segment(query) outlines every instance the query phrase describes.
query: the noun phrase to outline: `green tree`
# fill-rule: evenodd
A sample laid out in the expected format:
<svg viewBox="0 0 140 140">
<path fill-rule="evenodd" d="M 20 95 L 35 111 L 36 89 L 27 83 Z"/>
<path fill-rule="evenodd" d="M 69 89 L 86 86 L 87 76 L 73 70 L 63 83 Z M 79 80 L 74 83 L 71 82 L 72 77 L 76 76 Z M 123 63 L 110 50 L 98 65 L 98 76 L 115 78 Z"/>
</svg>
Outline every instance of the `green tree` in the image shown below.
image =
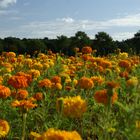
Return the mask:
<svg viewBox="0 0 140 140">
<path fill-rule="evenodd" d="M 72 37 L 71 36 L 72 42 L 71 46 L 73 46 L 73 48 L 77 48 L 77 47 L 81 50 L 83 47 L 87 45 L 87 46 L 91 46 L 92 42 L 91 40 L 85 32 L 79 31 L 74 35 L 76 36 Z"/>
<path fill-rule="evenodd" d="M 70 55 L 71 54 L 71 50 L 70 45 L 71 45 L 71 41 L 67 36 L 61 35 L 62 36 L 58 36 L 57 39 L 57 52 L 61 52 L 67 55 Z"/>
<path fill-rule="evenodd" d="M 110 53 L 113 53 L 116 48 L 113 40 L 111 36 L 105 32 L 98 32 L 95 36 L 95 38 L 93 42 L 94 46 L 93 45 L 94 49 L 98 50 L 97 51 L 97 54 L 102 55 L 106 55 Z"/>
</svg>

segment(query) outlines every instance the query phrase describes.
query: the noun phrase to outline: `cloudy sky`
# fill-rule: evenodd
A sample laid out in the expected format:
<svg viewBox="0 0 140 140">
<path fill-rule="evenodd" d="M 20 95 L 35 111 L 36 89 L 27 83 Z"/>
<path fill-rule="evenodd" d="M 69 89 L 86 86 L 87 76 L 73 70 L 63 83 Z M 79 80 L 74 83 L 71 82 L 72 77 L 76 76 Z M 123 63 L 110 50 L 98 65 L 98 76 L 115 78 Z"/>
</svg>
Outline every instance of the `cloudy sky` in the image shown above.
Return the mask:
<svg viewBox="0 0 140 140">
<path fill-rule="evenodd" d="M 140 0 L 0 0 L 0 38 L 2 38 L 10 36 L 22 38 L 45 38 L 43 37 L 55 38 L 58 36 L 63 35 L 70 36 L 74 36 L 77 31 L 84 31 L 89 37 L 94 38 L 95 34 L 101 31 L 105 31 L 111 36 L 112 36 L 114 40 L 122 40 L 127 38 L 131 38 L 140 28 Z"/>
</svg>

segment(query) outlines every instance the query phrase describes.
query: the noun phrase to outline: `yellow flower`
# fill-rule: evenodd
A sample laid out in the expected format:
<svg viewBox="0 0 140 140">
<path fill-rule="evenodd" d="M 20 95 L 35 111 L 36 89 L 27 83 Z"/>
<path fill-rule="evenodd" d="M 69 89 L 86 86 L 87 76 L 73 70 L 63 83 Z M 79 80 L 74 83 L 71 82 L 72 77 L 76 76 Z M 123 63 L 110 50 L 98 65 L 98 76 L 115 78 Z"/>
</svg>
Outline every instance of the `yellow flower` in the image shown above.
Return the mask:
<svg viewBox="0 0 140 140">
<path fill-rule="evenodd" d="M 7 57 L 12 58 L 12 57 L 16 57 L 16 54 L 13 52 L 8 52 L 7 55 Z"/>
<path fill-rule="evenodd" d="M 0 138 L 5 137 L 8 133 L 10 129 L 10 127 L 7 121 L 5 120 L 1 120 L 0 118 Z"/>
<path fill-rule="evenodd" d="M 137 77 L 131 77 L 128 81 L 127 79 L 126 85 L 127 83 L 127 86 L 137 86 L 138 85 L 138 81 Z"/>
<path fill-rule="evenodd" d="M 62 88 L 62 87 L 61 83 L 56 83 L 55 85 L 56 89 L 61 90 Z"/>
<path fill-rule="evenodd" d="M 124 59 L 128 58 L 128 53 L 124 52 L 120 53 L 122 52 L 119 53 L 119 57 L 120 59 Z"/>
<path fill-rule="evenodd" d="M 94 83 L 101 85 L 104 81 L 104 80 L 105 79 L 100 76 L 92 76 L 91 79 L 93 82 Z"/>
<path fill-rule="evenodd" d="M 39 62 L 35 62 L 37 63 L 34 63 L 32 67 L 33 69 L 42 70 L 43 69 L 43 65 Z"/>
<path fill-rule="evenodd" d="M 54 65 L 53 59 L 52 61 L 50 58 L 48 63 L 50 67 L 53 67 Z"/>
<path fill-rule="evenodd" d="M 27 72 L 32 76 L 33 80 L 34 78 L 38 78 L 40 75 L 40 71 L 35 69 L 31 69 Z"/>
<path fill-rule="evenodd" d="M 30 131 L 30 139 L 32 140 L 36 140 L 36 139 L 41 137 L 42 136 L 38 133 L 32 131 L 31 133 Z"/>
<path fill-rule="evenodd" d="M 66 116 L 74 118 L 78 118 L 82 116 L 84 112 L 86 112 L 87 105 L 85 100 L 81 99 L 81 97 L 79 96 L 75 96 L 77 97 L 70 97 L 62 98 L 58 98 L 57 101 L 56 106 L 58 111 L 62 111 L 63 115 Z M 62 110 L 61 108 L 62 106 Z"/>
<path fill-rule="evenodd" d="M 79 80 L 73 79 L 72 83 L 75 87 L 77 85 L 78 81 Z"/>
<path fill-rule="evenodd" d="M 60 130 L 56 130 L 52 128 L 49 129 L 40 136 L 39 135 L 38 133 L 32 132 L 31 134 L 35 139 L 36 140 L 82 140 L 81 136 L 75 131 L 70 131 Z"/>
<path fill-rule="evenodd" d="M 30 67 L 32 64 L 32 59 L 28 58 L 27 58 L 25 59 L 24 60 L 24 64 Z"/>
<path fill-rule="evenodd" d="M 44 63 L 43 65 L 43 69 L 45 69 L 45 70 L 49 68 L 50 67 L 48 63 Z"/>
</svg>

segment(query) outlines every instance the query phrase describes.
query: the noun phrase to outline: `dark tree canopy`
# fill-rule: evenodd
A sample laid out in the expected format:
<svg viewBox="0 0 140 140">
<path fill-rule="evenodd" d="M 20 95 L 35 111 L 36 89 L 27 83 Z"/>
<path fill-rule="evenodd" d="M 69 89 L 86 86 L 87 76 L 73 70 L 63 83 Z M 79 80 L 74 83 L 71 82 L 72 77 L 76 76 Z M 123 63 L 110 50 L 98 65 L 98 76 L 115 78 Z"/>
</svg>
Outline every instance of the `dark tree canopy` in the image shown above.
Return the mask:
<svg viewBox="0 0 140 140">
<path fill-rule="evenodd" d="M 140 52 L 140 29 L 136 34 L 135 33 L 133 38 L 132 38 L 121 41 L 114 41 L 110 35 L 108 33 L 104 32 L 99 32 L 96 34 L 95 35 L 95 39 L 91 39 L 85 32 L 81 31 L 76 32 L 74 36 L 68 37 L 64 35 L 59 36 L 58 35 L 56 39 L 50 39 L 47 37 L 46 37 L 43 39 L 25 39 L 27 38 L 22 39 L 14 37 L 7 37 L 3 39 L 0 39 L 0 53 L 2 53 L 4 51 L 12 51 L 19 54 L 25 54 L 25 53 L 33 55 L 35 51 L 36 52 L 42 52 L 47 53 L 48 50 L 52 50 L 55 53 L 60 52 L 58 53 L 63 53 L 70 56 L 73 55 L 75 55 L 75 48 L 79 48 L 80 50 L 85 46 L 91 46 L 92 48 L 97 50 L 97 55 L 106 55 L 110 53 L 114 53 L 114 52 L 117 48 L 121 49 L 121 51 L 129 52 L 131 49 L 131 52 L 136 52 L 134 53 L 139 54 Z"/>
</svg>

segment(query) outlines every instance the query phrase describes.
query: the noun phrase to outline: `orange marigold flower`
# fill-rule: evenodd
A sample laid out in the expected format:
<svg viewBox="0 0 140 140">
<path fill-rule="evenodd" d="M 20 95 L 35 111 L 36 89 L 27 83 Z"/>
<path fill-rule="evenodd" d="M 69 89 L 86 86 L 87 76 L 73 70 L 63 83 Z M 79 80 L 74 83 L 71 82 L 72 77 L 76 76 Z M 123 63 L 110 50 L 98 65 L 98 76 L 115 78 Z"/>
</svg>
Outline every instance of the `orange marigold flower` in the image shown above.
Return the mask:
<svg viewBox="0 0 140 140">
<path fill-rule="evenodd" d="M 102 60 L 101 62 L 100 60 L 100 66 L 102 66 L 104 68 L 111 68 L 112 67 L 112 63 L 110 61 L 106 60 Z"/>
<path fill-rule="evenodd" d="M 51 88 L 52 84 L 50 80 L 46 78 L 47 79 L 40 80 L 38 84 L 39 87 Z"/>
<path fill-rule="evenodd" d="M 19 72 L 15 74 L 17 75 L 15 76 L 24 76 L 27 80 L 27 81 L 29 85 L 32 81 L 32 76 L 29 74 L 23 72 Z"/>
<path fill-rule="evenodd" d="M 11 92 L 9 88 L 2 85 L 0 85 L 0 98 L 4 98 L 4 99 L 10 96 Z"/>
<path fill-rule="evenodd" d="M 26 77 L 22 76 L 13 76 L 9 78 L 8 83 L 10 85 L 16 89 L 24 88 L 28 87 L 28 82 Z"/>
<path fill-rule="evenodd" d="M 16 57 L 16 54 L 13 52 L 9 52 L 5 55 L 8 57 L 13 58 L 11 57 Z"/>
<path fill-rule="evenodd" d="M 75 96 L 77 97 L 70 97 L 62 98 L 58 98 L 57 101 L 56 106 L 58 111 L 61 113 L 62 110 L 63 115 L 66 116 L 74 118 L 78 118 L 82 116 L 84 112 L 86 112 L 87 105 L 85 100 L 81 99 L 81 97 L 79 96 Z"/>
<path fill-rule="evenodd" d="M 117 64 L 121 67 L 126 68 L 130 68 L 131 67 L 131 63 L 127 60 L 119 60 L 121 61 Z"/>
<path fill-rule="evenodd" d="M 32 132 L 32 136 L 37 140 L 82 140 L 81 136 L 77 133 L 79 132 L 74 131 L 70 131 L 60 130 L 56 130 L 53 128 L 51 128 L 49 129 L 40 136 L 40 135 L 36 133 L 37 134 L 33 133 Z"/>
<path fill-rule="evenodd" d="M 69 91 L 73 88 L 71 86 L 65 86 L 65 90 Z"/>
<path fill-rule="evenodd" d="M 21 101 L 16 100 L 11 103 L 12 107 L 17 107 L 28 110 L 29 109 L 35 108 L 37 105 L 38 104 L 34 104 L 31 100 L 19 100 Z"/>
<path fill-rule="evenodd" d="M 53 76 L 51 79 L 51 82 L 56 84 L 57 83 L 61 83 L 61 77 L 57 76 Z"/>
<path fill-rule="evenodd" d="M 85 54 L 81 56 L 84 61 L 88 61 L 91 57 L 89 55 Z"/>
<path fill-rule="evenodd" d="M 0 138 L 1 138 L 5 137 L 8 133 L 10 129 L 10 127 L 7 121 L 5 120 L 1 120 L 0 118 Z"/>
<path fill-rule="evenodd" d="M 82 78 L 78 80 L 78 86 L 83 89 L 90 89 L 94 87 L 94 83 L 93 82 L 90 78 L 84 77 L 82 77 Z"/>
<path fill-rule="evenodd" d="M 12 96 L 13 96 L 18 99 L 26 99 L 28 96 L 28 91 L 26 90 L 20 89 L 16 92 L 17 91 L 12 92 Z"/>
<path fill-rule="evenodd" d="M 82 52 L 83 54 L 87 54 L 92 53 L 92 48 L 90 46 L 86 46 L 82 48 Z"/>
<path fill-rule="evenodd" d="M 109 97 L 108 90 L 106 89 L 102 90 L 100 90 L 95 92 L 94 97 L 94 99 L 97 101 L 95 102 L 101 103 L 105 105 L 107 105 L 109 102 Z M 114 92 L 111 98 L 112 105 L 118 98 L 118 96 L 116 92 Z"/>
<path fill-rule="evenodd" d="M 43 99 L 43 94 L 40 92 L 39 92 L 35 94 L 34 93 L 33 98 L 34 98 L 39 101 Z"/>
<path fill-rule="evenodd" d="M 113 81 L 110 81 L 106 83 L 107 87 L 112 89 L 113 88 L 118 88 L 119 86 L 119 84 L 118 83 Z"/>
<path fill-rule="evenodd" d="M 130 74 L 126 71 L 122 72 L 120 72 L 119 75 L 121 77 L 128 79 L 129 75 Z"/>
</svg>

